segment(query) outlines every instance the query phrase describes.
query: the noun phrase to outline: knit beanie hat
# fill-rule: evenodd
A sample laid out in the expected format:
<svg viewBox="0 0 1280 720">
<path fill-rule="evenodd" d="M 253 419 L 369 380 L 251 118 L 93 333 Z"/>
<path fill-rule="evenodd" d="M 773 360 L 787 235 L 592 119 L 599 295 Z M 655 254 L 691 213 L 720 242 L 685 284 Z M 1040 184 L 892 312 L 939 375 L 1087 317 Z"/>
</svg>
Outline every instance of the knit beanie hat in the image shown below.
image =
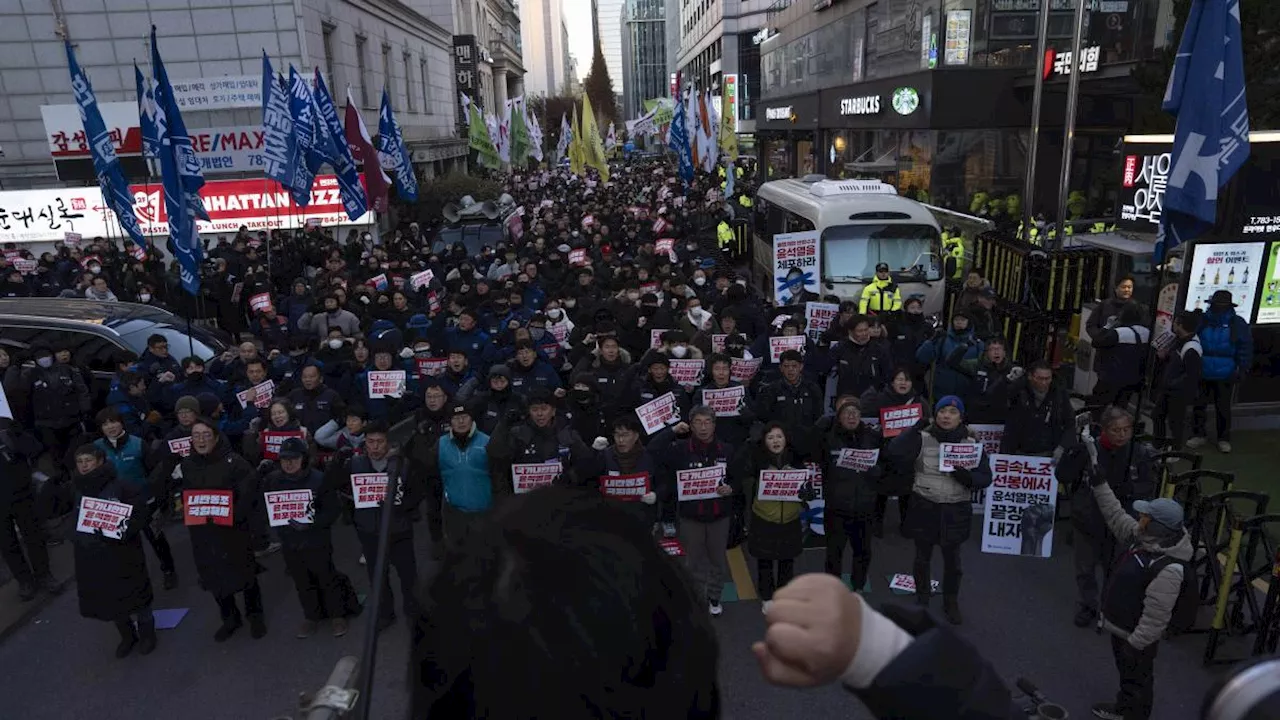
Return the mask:
<svg viewBox="0 0 1280 720">
<path fill-rule="evenodd" d="M 965 414 L 965 407 L 963 401 L 958 396 L 952 395 L 947 395 L 938 400 L 934 410 L 935 414 L 940 410 L 947 407 L 954 407 L 960 412 L 962 416 Z"/>
</svg>

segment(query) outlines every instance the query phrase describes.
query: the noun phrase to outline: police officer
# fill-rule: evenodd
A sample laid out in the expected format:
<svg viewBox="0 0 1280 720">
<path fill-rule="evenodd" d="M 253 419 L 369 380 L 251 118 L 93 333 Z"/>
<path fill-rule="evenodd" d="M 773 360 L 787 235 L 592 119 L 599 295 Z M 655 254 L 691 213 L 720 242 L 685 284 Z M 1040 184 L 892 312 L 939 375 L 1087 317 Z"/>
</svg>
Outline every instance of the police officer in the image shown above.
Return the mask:
<svg viewBox="0 0 1280 720">
<path fill-rule="evenodd" d="M 889 265 L 882 262 L 877 264 L 875 269 L 876 273 L 875 278 L 865 286 L 862 292 L 859 304 L 859 313 L 864 315 L 868 313 L 881 313 L 896 312 L 902 309 L 902 300 L 900 290 L 891 277 Z"/>
</svg>

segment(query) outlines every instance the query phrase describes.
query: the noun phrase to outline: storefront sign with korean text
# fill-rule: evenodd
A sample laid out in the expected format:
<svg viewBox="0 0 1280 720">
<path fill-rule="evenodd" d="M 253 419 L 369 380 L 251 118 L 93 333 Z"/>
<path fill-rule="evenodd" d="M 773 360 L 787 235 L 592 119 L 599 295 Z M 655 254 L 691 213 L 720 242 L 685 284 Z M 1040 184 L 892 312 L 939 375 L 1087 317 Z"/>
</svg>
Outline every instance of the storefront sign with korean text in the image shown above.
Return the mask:
<svg viewBox="0 0 1280 720">
<path fill-rule="evenodd" d="M 758 486 L 757 499 L 787 502 L 801 502 L 799 494 L 804 484 L 809 480 L 810 472 L 806 468 L 797 470 L 764 470 L 760 472 Z"/>
<path fill-rule="evenodd" d="M 725 465 L 718 464 L 710 467 L 680 470 L 676 472 L 678 500 L 683 501 L 714 499 L 719 497 L 718 488 L 725 481 L 727 470 Z"/>
<path fill-rule="evenodd" d="M 635 474 L 612 474 L 599 477 L 599 484 L 602 494 L 624 501 L 638 501 L 650 491 L 650 479 L 648 473 L 639 473 Z"/>
<path fill-rule="evenodd" d="M 1052 459 L 1044 457 L 996 454 L 989 460 L 994 479 L 987 493 L 983 522 L 982 551 L 988 553 L 1043 557 L 1051 556 L 1056 501 L 1058 490 Z"/>
<path fill-rule="evenodd" d="M 183 490 L 184 525 L 203 525 L 211 523 L 216 525 L 229 526 L 233 525 L 234 516 L 233 511 L 233 494 L 231 490 Z"/>
<path fill-rule="evenodd" d="M 551 485 L 557 481 L 563 471 L 562 463 L 558 460 L 548 462 L 538 463 L 520 463 L 512 465 L 513 493 L 520 494 L 527 493 L 539 487 Z"/>
<path fill-rule="evenodd" d="M 1163 199 L 1172 165 L 1172 152 L 1153 152 L 1158 146 L 1152 146 L 1150 150 L 1135 146 L 1143 150 L 1142 154 L 1131 153 L 1124 156 L 1122 181 L 1119 198 L 1119 227 L 1142 232 L 1157 232 L 1163 206 Z"/>
<path fill-rule="evenodd" d="M 100 532 L 103 536 L 119 540 L 127 529 L 129 519 L 133 511 L 133 506 L 129 504 L 86 496 L 82 496 L 75 531 L 92 535 Z"/>
<path fill-rule="evenodd" d="M 303 488 L 294 490 L 270 491 L 263 493 L 270 527 L 279 527 L 288 525 L 291 521 L 304 524 L 312 524 L 314 517 L 314 510 L 312 493 L 310 489 Z"/>
<path fill-rule="evenodd" d="M 649 402 L 637 407 L 635 411 L 648 435 L 652 435 L 668 425 L 680 422 L 680 410 L 675 397 L 673 393 L 669 392 Z"/>
</svg>

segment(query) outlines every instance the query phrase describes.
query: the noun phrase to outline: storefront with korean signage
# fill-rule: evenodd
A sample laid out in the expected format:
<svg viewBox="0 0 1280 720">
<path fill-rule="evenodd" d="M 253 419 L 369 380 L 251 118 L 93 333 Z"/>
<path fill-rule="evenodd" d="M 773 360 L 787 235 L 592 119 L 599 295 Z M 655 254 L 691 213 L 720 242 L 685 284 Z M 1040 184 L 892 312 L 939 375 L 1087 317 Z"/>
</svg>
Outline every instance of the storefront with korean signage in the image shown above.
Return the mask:
<svg viewBox="0 0 1280 720">
<path fill-rule="evenodd" d="M 767 173 L 768 179 L 777 179 L 820 172 L 820 164 L 818 140 L 819 114 L 819 98 L 817 92 L 793 97 L 757 103 L 756 133 L 761 162 L 761 171 Z"/>
</svg>

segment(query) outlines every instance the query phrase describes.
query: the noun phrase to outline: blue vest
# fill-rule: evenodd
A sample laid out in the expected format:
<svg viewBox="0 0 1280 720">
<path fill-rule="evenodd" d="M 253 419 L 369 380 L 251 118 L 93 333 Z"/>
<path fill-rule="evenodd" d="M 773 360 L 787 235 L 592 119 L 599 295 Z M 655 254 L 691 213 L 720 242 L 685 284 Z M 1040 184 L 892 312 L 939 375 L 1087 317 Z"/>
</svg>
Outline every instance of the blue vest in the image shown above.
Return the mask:
<svg viewBox="0 0 1280 720">
<path fill-rule="evenodd" d="M 100 438 L 94 442 L 94 446 L 100 448 L 114 467 L 117 477 L 122 481 L 142 489 L 145 497 L 150 498 L 149 488 L 146 470 L 143 463 L 143 445 L 141 439 L 131 435 L 117 451 L 105 438 Z"/>
<path fill-rule="evenodd" d="M 445 502 L 456 509 L 470 513 L 487 511 L 493 506 L 492 483 L 490 476 L 487 449 L 490 439 L 488 435 L 476 429 L 464 451 L 455 443 L 451 433 L 445 434 L 438 439 L 438 462 L 443 484 Z"/>
</svg>

